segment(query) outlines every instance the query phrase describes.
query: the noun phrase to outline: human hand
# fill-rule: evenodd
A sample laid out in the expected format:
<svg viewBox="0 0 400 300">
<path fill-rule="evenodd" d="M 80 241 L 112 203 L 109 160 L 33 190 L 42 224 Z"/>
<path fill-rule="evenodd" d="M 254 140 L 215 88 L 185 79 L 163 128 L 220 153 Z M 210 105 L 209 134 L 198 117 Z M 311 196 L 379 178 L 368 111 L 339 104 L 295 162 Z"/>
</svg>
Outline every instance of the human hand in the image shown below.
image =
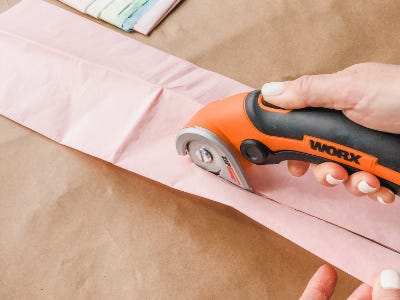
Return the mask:
<svg viewBox="0 0 400 300">
<path fill-rule="evenodd" d="M 400 109 L 400 66 L 375 63 L 365 63 L 355 65 L 333 74 L 303 76 L 293 81 L 266 83 L 262 89 L 263 96 L 272 104 L 288 109 L 297 109 L 309 106 L 314 107 L 322 107 L 340 110 L 351 120 L 361 125 L 373 129 L 392 133 L 400 134 L 400 119 L 399 115 Z M 343 183 L 350 192 L 357 196 L 367 195 L 383 204 L 393 203 L 395 197 L 394 193 L 387 188 L 381 187 L 378 179 L 371 174 L 363 171 L 357 172 L 349 176 L 346 170 L 340 165 L 331 162 L 327 162 L 312 167 L 314 176 L 320 183 L 326 186 L 332 186 Z M 309 163 L 297 161 L 288 161 L 288 168 L 290 173 L 295 176 L 303 176 L 309 167 Z"/>
<path fill-rule="evenodd" d="M 369 285 L 362 283 L 346 300 L 400 300 L 400 276 L 395 270 L 385 270 L 380 273 L 372 289 Z M 322 265 L 312 277 L 299 300 L 323 300 L 330 299 L 336 285 L 337 277 L 335 269 L 328 265 Z"/>
</svg>

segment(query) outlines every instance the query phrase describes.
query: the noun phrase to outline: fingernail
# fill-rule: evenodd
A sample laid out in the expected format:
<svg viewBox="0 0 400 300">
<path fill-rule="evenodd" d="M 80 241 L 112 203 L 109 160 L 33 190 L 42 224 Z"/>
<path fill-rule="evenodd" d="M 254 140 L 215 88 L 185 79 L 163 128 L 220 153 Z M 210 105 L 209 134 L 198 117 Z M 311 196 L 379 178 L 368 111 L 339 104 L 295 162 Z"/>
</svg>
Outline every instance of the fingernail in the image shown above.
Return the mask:
<svg viewBox="0 0 400 300">
<path fill-rule="evenodd" d="M 400 277 L 398 273 L 396 271 L 392 270 L 383 270 L 380 274 L 380 284 L 382 288 L 386 290 L 391 289 L 396 289 L 396 290 L 400 289 Z"/>
<path fill-rule="evenodd" d="M 386 203 L 383 199 L 383 197 L 379 196 L 377 196 L 377 201 L 382 204 L 384 205 L 388 205 L 390 203 Z"/>
<path fill-rule="evenodd" d="M 359 182 L 357 186 L 359 191 L 366 194 L 371 193 L 377 190 L 377 188 L 372 187 L 365 181 L 363 180 Z"/>
<path fill-rule="evenodd" d="M 279 95 L 283 93 L 285 88 L 285 83 L 283 82 L 271 82 L 263 85 L 262 90 L 262 94 L 267 97 L 270 96 L 275 96 Z"/>
<path fill-rule="evenodd" d="M 334 177 L 330 174 L 327 174 L 326 176 L 326 180 L 329 184 L 333 185 L 337 185 L 341 183 L 343 183 L 344 180 L 338 179 Z"/>
</svg>

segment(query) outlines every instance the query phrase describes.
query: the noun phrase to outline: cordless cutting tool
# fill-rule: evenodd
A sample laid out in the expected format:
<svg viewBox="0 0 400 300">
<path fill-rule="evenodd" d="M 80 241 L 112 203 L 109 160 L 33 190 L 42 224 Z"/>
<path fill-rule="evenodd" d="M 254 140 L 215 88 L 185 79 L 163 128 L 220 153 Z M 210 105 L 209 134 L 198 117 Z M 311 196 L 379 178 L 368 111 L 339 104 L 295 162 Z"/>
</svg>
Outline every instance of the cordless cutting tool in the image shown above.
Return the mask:
<svg viewBox="0 0 400 300">
<path fill-rule="evenodd" d="M 196 113 L 181 131 L 177 134 L 176 144 L 177 150 L 180 155 L 188 154 L 196 165 L 225 179 L 245 189 L 251 190 L 251 184 L 245 173 L 254 165 L 276 164 L 286 160 L 299 160 L 314 163 L 330 161 L 340 164 L 350 173 L 362 170 L 372 173 L 378 177 L 382 186 L 387 187 L 396 193 L 400 194 L 400 135 L 382 132 L 366 128 L 351 121 L 340 111 L 321 108 L 307 108 L 295 110 L 286 110 L 268 103 L 259 90 L 248 93 L 243 93 L 210 103 Z"/>
</svg>

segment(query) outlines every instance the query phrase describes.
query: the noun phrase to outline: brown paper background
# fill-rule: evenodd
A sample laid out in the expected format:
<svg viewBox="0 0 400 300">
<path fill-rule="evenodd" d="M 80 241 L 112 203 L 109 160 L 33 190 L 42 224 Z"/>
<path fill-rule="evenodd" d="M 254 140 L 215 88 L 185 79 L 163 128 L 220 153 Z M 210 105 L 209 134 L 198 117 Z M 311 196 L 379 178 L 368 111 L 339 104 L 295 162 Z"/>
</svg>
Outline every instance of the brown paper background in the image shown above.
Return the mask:
<svg viewBox="0 0 400 300">
<path fill-rule="evenodd" d="M 323 261 L 230 208 L 173 190 L 89 156 L 59 145 L 0 116 L 0 299 L 262 299 L 297 299 L 312 274 Z M 234 1 L 186 0 L 148 37 L 137 34 L 125 34 L 131 37 L 257 88 L 266 81 L 289 79 L 305 74 L 332 72 L 354 63 L 365 61 L 400 62 L 400 22 L 398 15 L 400 5 L 399 1 L 294 1 L 238 0 Z M 339 284 L 333 299 L 343 299 L 357 286 L 358 281 L 339 271 Z M 0 12 L 19 1 L 0 0 Z"/>
</svg>

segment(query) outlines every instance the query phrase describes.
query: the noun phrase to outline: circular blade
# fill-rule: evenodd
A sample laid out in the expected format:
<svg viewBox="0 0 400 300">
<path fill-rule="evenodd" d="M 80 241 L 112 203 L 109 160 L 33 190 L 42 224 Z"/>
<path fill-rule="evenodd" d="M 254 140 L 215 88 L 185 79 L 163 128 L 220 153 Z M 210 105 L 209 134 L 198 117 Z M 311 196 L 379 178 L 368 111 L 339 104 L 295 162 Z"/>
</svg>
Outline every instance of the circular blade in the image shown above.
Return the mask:
<svg viewBox="0 0 400 300">
<path fill-rule="evenodd" d="M 225 179 L 247 190 L 251 190 L 251 187 L 248 181 L 245 173 L 234 153 L 224 141 L 211 131 L 201 127 L 189 127 L 181 130 L 178 134 L 176 140 L 176 147 L 178 154 L 183 155 L 188 154 L 196 165 Z"/>
<path fill-rule="evenodd" d="M 220 162 L 218 162 L 219 156 L 217 152 L 208 144 L 203 141 L 197 140 L 192 140 L 187 146 L 187 152 L 193 162 L 198 166 L 206 170 L 215 174 L 219 175 L 220 171 L 221 171 Z"/>
</svg>

